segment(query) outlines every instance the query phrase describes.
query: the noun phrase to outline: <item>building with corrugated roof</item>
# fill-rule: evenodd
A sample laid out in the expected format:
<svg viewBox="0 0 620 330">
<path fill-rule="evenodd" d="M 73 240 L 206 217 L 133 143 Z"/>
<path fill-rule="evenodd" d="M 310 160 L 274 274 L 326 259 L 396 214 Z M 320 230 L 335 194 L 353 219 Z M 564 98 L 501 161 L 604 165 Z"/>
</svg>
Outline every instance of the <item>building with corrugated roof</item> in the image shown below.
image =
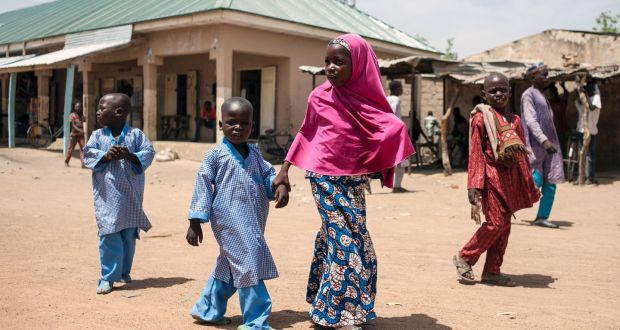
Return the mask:
<svg viewBox="0 0 620 330">
<path fill-rule="evenodd" d="M 51 122 L 57 126 L 67 117 L 73 99 L 83 99 L 87 133 L 96 128 L 95 117 L 96 103 L 101 95 L 111 92 L 124 92 L 131 96 L 133 107 L 129 119 L 131 125 L 142 128 L 151 140 L 191 138 L 195 131 L 195 118 L 204 101 L 213 101 L 218 107 L 230 96 L 244 96 L 253 103 L 256 112 L 253 138 L 268 128 L 283 129 L 291 124 L 297 129 L 305 114 L 306 101 L 311 89 L 311 81 L 296 68 L 308 64 L 322 65 L 327 40 L 343 33 L 357 33 L 367 38 L 380 58 L 393 58 L 414 55 L 438 57 L 440 51 L 355 8 L 334 0 L 280 0 L 276 1 L 204 0 L 167 1 L 148 0 L 134 1 L 110 0 L 59 0 L 32 7 L 0 14 L 0 72 L 2 84 L 2 113 L 14 111 L 9 119 L 17 122 L 16 134 L 23 134 L 24 126 L 36 119 Z M 213 141 L 216 132 L 203 131 L 200 141 Z M 16 92 L 13 105 L 8 101 L 12 92 Z"/>
</svg>

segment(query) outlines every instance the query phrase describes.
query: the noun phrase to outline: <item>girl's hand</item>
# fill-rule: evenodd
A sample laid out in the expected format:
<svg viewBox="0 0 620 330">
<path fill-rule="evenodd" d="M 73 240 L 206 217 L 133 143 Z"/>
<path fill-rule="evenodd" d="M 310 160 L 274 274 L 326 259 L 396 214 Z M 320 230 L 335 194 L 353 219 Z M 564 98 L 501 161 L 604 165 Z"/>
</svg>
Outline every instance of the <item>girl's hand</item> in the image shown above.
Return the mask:
<svg viewBox="0 0 620 330">
<path fill-rule="evenodd" d="M 287 206 L 289 200 L 289 196 L 288 191 L 286 186 L 282 184 L 283 185 L 279 185 L 275 192 L 275 197 L 276 203 L 275 207 L 277 208 L 281 208 Z"/>
<path fill-rule="evenodd" d="M 288 170 L 290 166 L 290 162 L 286 161 L 285 161 L 281 168 L 279 173 L 277 175 L 272 183 L 272 190 L 277 192 L 277 190 L 281 184 L 285 186 L 287 191 L 290 192 L 291 190 L 290 184 L 288 176 Z"/>
<path fill-rule="evenodd" d="M 481 191 L 478 189 L 468 189 L 468 198 L 471 205 L 477 205 L 479 202 L 480 204 L 481 196 Z"/>
</svg>

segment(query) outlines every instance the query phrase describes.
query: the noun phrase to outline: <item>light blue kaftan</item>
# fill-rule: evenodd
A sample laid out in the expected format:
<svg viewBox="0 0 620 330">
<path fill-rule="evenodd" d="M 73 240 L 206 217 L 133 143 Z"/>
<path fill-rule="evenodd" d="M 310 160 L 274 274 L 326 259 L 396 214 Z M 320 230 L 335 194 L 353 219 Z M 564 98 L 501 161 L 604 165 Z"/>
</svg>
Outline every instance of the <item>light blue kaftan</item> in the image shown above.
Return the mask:
<svg viewBox="0 0 620 330">
<path fill-rule="evenodd" d="M 92 175 L 95 214 L 100 236 L 119 232 L 125 229 L 137 227 L 147 232 L 152 227 L 143 209 L 144 180 L 144 172 L 152 162 L 155 152 L 150 142 L 141 130 L 125 125 L 118 139 L 113 138 L 110 128 L 104 128 L 94 131 L 84 149 L 85 159 L 85 165 L 93 170 Z M 135 154 L 140 161 L 141 165 L 137 165 L 128 160 L 122 160 L 112 161 L 101 164 L 99 162 L 113 145 L 122 145 L 127 147 L 129 151 Z"/>
<path fill-rule="evenodd" d="M 276 278 L 278 274 L 271 254 L 264 237 L 264 233 L 269 209 L 269 201 L 274 199 L 271 184 L 276 174 L 274 168 L 264 160 L 257 146 L 248 144 L 249 154 L 245 160 L 228 140 L 224 139 L 223 143 L 207 153 L 198 172 L 188 218 L 199 219 L 203 222 L 210 222 L 220 250 L 213 276 L 221 281 L 231 284 L 236 288 L 243 288 L 256 285 L 260 280 Z"/>
</svg>

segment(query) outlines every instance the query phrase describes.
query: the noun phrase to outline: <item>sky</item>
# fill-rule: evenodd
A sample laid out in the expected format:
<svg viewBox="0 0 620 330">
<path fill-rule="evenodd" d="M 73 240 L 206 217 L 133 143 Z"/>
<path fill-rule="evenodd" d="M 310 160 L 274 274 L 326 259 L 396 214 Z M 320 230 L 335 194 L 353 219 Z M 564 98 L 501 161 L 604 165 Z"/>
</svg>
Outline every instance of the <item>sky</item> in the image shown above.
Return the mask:
<svg viewBox="0 0 620 330">
<path fill-rule="evenodd" d="M 431 45 L 441 51 L 445 51 L 448 39 L 454 38 L 454 47 L 460 59 L 512 41 L 550 29 L 591 30 L 596 25 L 595 20 L 601 12 L 609 11 L 614 15 L 620 15 L 620 0 L 437 0 L 357 0 L 356 5 L 359 9 L 413 36 L 419 35 L 427 39 Z M 47 2 L 51 0 L 0 0 L 0 12 L 3 12 Z"/>
</svg>

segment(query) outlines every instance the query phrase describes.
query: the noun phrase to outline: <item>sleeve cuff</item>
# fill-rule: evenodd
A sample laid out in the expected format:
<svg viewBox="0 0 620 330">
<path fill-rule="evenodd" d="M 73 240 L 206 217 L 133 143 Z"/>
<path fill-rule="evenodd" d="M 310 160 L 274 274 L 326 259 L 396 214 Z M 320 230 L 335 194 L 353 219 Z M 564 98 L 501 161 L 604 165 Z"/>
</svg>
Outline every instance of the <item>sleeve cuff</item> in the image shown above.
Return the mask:
<svg viewBox="0 0 620 330">
<path fill-rule="evenodd" d="M 203 223 L 209 222 L 210 216 L 210 214 L 206 212 L 198 211 L 190 211 L 188 217 L 188 219 L 198 219 Z"/>
<path fill-rule="evenodd" d="M 275 193 L 272 188 L 272 184 L 275 178 L 275 175 L 272 175 L 269 179 L 265 181 L 266 186 L 265 188 L 267 196 L 269 200 L 274 200 L 275 198 Z"/>
<path fill-rule="evenodd" d="M 103 171 L 106 167 L 107 165 L 106 163 L 100 164 L 100 163 L 104 156 L 105 158 L 106 153 L 102 152 L 100 156 L 98 156 L 92 168 L 93 172 L 99 172 Z"/>
<path fill-rule="evenodd" d="M 138 159 L 140 163 L 140 165 L 134 164 L 136 163 L 131 162 L 131 165 L 134 170 L 136 173 L 137 174 L 141 174 L 144 172 L 145 164 L 145 160 L 143 156 L 139 153 L 133 153 Z"/>
<path fill-rule="evenodd" d="M 540 134 L 540 135 L 536 137 L 538 141 L 541 145 L 546 141 L 549 140 L 546 135 L 542 134 Z"/>
</svg>

